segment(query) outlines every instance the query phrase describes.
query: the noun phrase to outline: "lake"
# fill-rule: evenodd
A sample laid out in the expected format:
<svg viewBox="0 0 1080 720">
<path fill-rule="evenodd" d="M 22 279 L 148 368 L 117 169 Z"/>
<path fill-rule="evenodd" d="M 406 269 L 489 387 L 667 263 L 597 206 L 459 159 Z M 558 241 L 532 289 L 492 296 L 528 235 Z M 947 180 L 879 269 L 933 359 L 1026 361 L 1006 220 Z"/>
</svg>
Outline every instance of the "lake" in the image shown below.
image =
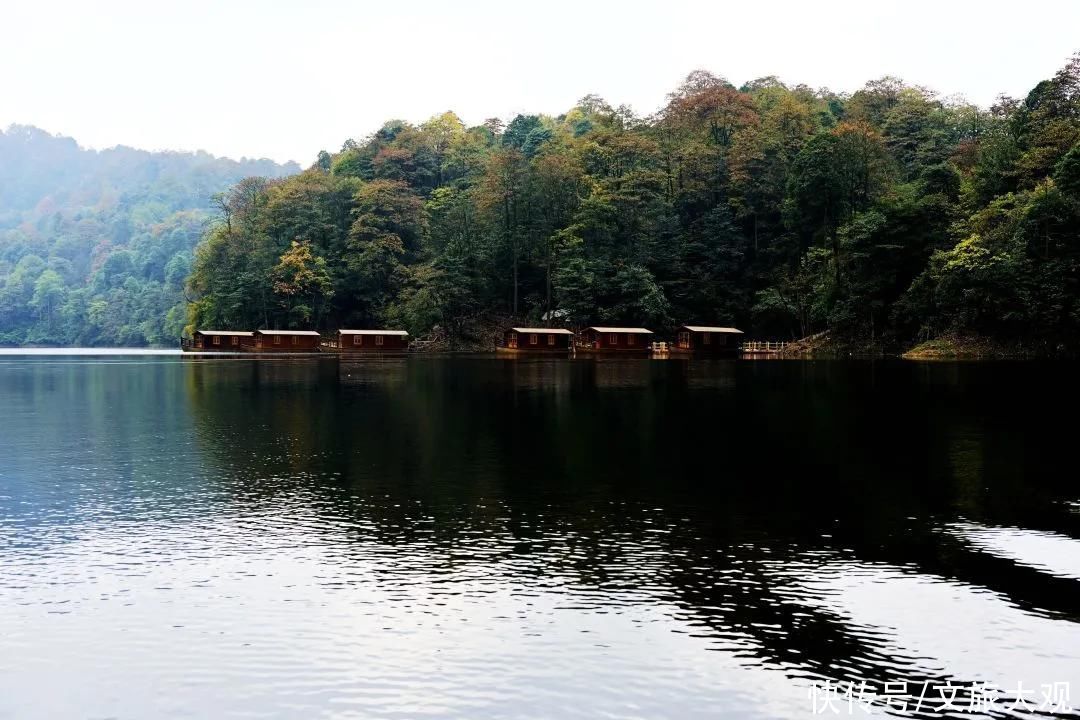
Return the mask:
<svg viewBox="0 0 1080 720">
<path fill-rule="evenodd" d="M 1004 717 L 1027 708 L 1065 715 L 1080 704 L 1080 482 L 1076 471 L 1078 379 L 1067 364 L 786 361 L 511 360 L 471 356 L 386 359 L 236 359 L 136 354 L 0 354 L 0 718 L 786 718 L 890 712 L 907 716 Z M 988 703 L 956 710 L 944 688 L 972 696 L 989 691 Z"/>
</svg>

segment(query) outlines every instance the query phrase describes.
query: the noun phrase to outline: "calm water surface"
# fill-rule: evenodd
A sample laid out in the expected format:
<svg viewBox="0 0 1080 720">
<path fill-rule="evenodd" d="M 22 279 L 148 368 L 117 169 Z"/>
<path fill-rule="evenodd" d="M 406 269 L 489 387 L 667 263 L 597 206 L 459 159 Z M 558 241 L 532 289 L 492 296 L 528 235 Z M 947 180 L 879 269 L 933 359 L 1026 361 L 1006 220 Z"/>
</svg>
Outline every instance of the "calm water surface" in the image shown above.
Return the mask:
<svg viewBox="0 0 1080 720">
<path fill-rule="evenodd" d="M 363 362 L 305 359 L 249 360 L 139 356 L 2 356 L 0 360 L 0 718 L 813 718 L 816 689 L 825 683 L 994 684 L 1002 688 L 993 710 L 955 712 L 939 704 L 892 713 L 934 717 L 1008 716 L 1018 682 L 1035 693 L 1026 702 L 1037 707 L 1043 683 L 1070 683 L 1072 706 L 1080 706 L 1080 483 L 1076 474 L 1078 380 L 1072 365 L 789 362 L 536 361 L 425 357 Z"/>
</svg>

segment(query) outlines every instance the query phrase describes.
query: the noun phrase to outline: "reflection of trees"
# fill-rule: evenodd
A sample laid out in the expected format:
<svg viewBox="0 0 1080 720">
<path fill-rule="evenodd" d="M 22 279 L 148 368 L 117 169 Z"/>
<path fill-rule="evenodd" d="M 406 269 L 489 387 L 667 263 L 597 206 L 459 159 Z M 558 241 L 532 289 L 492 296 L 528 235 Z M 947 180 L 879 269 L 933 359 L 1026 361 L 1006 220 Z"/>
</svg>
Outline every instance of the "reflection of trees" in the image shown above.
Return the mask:
<svg viewBox="0 0 1080 720">
<path fill-rule="evenodd" d="M 164 359 L 110 359 L 54 357 L 18 361 L 0 370 L 0 405 L 4 410 L 0 425 L 0 548 L 10 541 L 10 547 L 60 543 L 79 538 L 83 523 L 103 522 L 103 518 L 133 518 L 145 512 L 145 498 L 153 497 L 171 512 L 175 502 L 189 495 L 194 483 L 189 474 L 174 475 L 170 462 L 189 457 L 182 439 L 190 435 L 192 428 L 177 364 Z"/>
<path fill-rule="evenodd" d="M 241 503 L 272 503 L 303 495 L 346 566 L 374 562 L 390 579 L 406 573 L 452 581 L 457 573 L 476 572 L 531 586 L 584 589 L 602 605 L 664 601 L 726 648 L 795 675 L 887 682 L 965 682 L 926 670 L 915 657 L 897 657 L 876 628 L 863 627 L 799 595 L 808 552 L 847 562 L 884 564 L 997 592 L 1021 608 L 1080 620 L 1080 598 L 1075 584 L 976 550 L 939 531 L 938 518 L 953 518 L 958 504 L 990 521 L 1040 512 L 1040 523 L 1075 533 L 1075 523 L 1045 501 L 1061 495 L 1057 481 L 1041 483 L 1044 466 L 1019 452 L 1015 423 L 1004 422 L 1006 408 L 979 408 L 986 423 L 971 433 L 968 390 L 947 377 L 912 385 L 894 367 L 835 363 L 717 363 L 715 379 L 695 364 L 406 359 L 383 364 L 263 361 L 189 368 L 188 388 L 200 440 Z M 977 444 L 975 466 L 953 450 L 957 432 Z M 994 500 L 978 502 L 971 490 L 975 474 Z"/>
</svg>

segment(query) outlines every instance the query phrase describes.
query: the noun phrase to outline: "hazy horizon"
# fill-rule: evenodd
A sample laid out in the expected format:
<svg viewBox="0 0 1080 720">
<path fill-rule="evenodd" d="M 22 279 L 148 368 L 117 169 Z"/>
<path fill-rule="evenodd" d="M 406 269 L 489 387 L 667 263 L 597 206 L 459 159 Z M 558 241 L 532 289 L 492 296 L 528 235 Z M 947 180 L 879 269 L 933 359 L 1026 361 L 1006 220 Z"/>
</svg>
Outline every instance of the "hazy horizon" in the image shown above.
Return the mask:
<svg viewBox="0 0 1080 720">
<path fill-rule="evenodd" d="M 869 9 L 843 1 L 826 8 L 779 2 L 747 6 L 698 6 L 684 0 L 635 6 L 607 3 L 580 6 L 559 0 L 535 14 L 485 1 L 451 8 L 424 1 L 408 8 L 367 7 L 316 0 L 303 8 L 237 1 L 223 8 L 208 2 L 143 4 L 119 0 L 90 6 L 64 1 L 14 7 L 4 12 L 8 27 L 19 29 L 0 49 L 0 61 L 22 71 L 0 79 L 0 126 L 29 125 L 76 140 L 82 147 L 99 150 L 121 145 L 152 151 L 206 152 L 225 158 L 265 158 L 308 166 L 320 150 L 337 151 L 346 139 L 366 137 L 390 118 L 418 123 L 450 109 L 471 126 L 491 117 L 509 119 L 519 112 L 557 115 L 591 92 L 648 116 L 662 106 L 666 96 L 691 70 L 706 69 L 737 85 L 773 74 L 786 83 L 851 93 L 873 79 L 889 75 L 986 107 L 1000 94 L 1022 96 L 1038 82 L 1053 75 L 1080 46 L 1071 28 L 1080 27 L 1080 4 L 1051 0 L 1040 4 L 1040 12 L 1016 15 L 1003 3 L 883 3 Z M 985 47 L 1005 48 L 990 55 Z"/>
</svg>

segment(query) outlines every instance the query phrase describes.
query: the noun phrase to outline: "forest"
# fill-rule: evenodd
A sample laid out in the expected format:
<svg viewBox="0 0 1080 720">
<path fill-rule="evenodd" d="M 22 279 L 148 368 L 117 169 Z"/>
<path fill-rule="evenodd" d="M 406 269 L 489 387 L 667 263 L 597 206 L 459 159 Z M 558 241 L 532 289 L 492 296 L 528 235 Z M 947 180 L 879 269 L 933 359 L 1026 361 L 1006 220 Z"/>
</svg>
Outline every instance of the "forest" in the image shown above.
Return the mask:
<svg viewBox="0 0 1080 720">
<path fill-rule="evenodd" d="M 737 86 L 710 72 L 694 71 L 650 117 L 590 95 L 559 116 L 526 115 L 469 126 L 449 111 L 418 125 L 392 119 L 370 136 L 346 141 L 338 152 L 321 152 L 306 171 L 262 161 L 227 161 L 200 154 L 154 154 L 122 148 L 94 153 L 30 128 L 12 128 L 0 142 L 0 344 L 174 344 L 179 333 L 198 328 L 272 328 L 405 327 L 415 336 L 437 333 L 460 347 L 481 346 L 487 330 L 509 321 L 575 327 L 591 323 L 645 325 L 662 332 L 684 322 L 737 325 L 755 339 L 827 338 L 853 349 L 901 350 L 934 338 L 972 337 L 1054 353 L 1075 353 L 1080 340 L 1080 54 L 1021 98 L 1001 97 L 988 109 L 886 76 L 850 93 L 790 85 L 770 76 Z M 21 182 L 31 165 L 39 184 Z"/>
<path fill-rule="evenodd" d="M 850 94 L 787 85 L 772 76 L 738 86 L 705 71 L 692 72 L 655 115 L 643 117 L 591 95 L 560 116 L 518 115 L 505 125 L 496 118 L 470 128 L 450 111 L 417 126 L 397 120 L 318 159 L 306 171 L 284 179 L 247 178 L 222 198 L 217 221 L 196 252 L 190 284 L 190 327 L 311 328 L 402 326 L 417 334 L 436 328 L 465 341 L 487 317 L 571 326 L 624 323 L 665 329 L 684 322 L 737 325 L 758 338 L 798 338 L 824 332 L 855 347 L 899 348 L 942 335 L 969 335 L 1057 351 L 1076 347 L 1080 332 L 1080 54 L 1020 99 L 1004 97 L 985 109 L 886 76 Z"/>
<path fill-rule="evenodd" d="M 0 133 L 0 345 L 79 346 L 175 346 L 187 318 L 184 286 L 193 262 L 193 250 L 215 218 L 214 198 L 251 174 L 274 178 L 300 171 L 300 167 L 279 165 L 267 160 L 228 160 L 203 153 L 149 152 L 120 146 L 99 152 L 80 148 L 73 139 L 54 135 L 30 126 L 13 126 Z"/>
</svg>

